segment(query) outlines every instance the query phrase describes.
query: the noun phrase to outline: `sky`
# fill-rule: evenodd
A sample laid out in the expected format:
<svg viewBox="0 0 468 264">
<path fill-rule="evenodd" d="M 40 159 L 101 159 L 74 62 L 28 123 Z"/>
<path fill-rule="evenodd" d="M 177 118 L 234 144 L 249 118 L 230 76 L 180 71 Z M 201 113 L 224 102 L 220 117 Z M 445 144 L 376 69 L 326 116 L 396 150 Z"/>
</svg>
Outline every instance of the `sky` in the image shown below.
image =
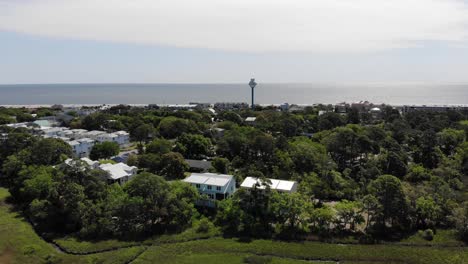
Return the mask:
<svg viewBox="0 0 468 264">
<path fill-rule="evenodd" d="M 254 77 L 263 82 L 365 83 L 468 83 L 468 1 L 459 0 L 226 0 L 41 0 L 0 0 L 0 84 L 37 83 L 232 83 L 245 82 Z"/>
</svg>

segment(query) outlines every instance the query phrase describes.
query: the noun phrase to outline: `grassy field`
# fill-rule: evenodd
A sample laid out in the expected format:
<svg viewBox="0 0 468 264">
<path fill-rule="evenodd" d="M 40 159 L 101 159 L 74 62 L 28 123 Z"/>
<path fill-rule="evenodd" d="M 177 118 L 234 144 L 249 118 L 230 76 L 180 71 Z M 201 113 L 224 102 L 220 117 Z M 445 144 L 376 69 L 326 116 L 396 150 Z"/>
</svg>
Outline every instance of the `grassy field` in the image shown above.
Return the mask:
<svg viewBox="0 0 468 264">
<path fill-rule="evenodd" d="M 456 231 L 454 230 L 444 230 L 440 229 L 442 230 L 438 230 L 431 241 L 428 241 L 423 238 L 422 231 L 420 231 L 409 237 L 400 241 L 396 244 L 410 245 L 425 246 L 459 246 L 461 247 L 466 245 L 461 241 L 457 240 Z"/>
<path fill-rule="evenodd" d="M 149 246 L 167 243 L 174 243 L 194 240 L 205 239 L 221 235 L 221 232 L 216 228 L 211 228 L 207 233 L 201 233 L 197 232 L 198 223 L 195 223 L 193 227 L 184 231 L 182 233 L 170 235 L 163 235 L 147 239 L 143 241 L 124 241 L 112 239 L 96 241 L 82 241 L 73 236 L 54 239 L 53 241 L 69 252 L 82 253 L 89 253 L 108 250 L 117 248 L 128 247 L 136 245 L 142 245 Z"/>
<path fill-rule="evenodd" d="M 162 257 L 163 261 L 160 263 L 173 263 L 169 256 L 177 259 L 180 258 L 194 257 L 203 254 L 211 254 L 215 256 L 221 254 L 226 254 L 243 255 L 248 254 L 272 256 L 285 259 L 310 260 L 340 261 L 340 263 L 349 263 L 366 261 L 370 263 L 445 263 L 455 264 L 468 263 L 468 250 L 460 248 L 445 248 L 415 247 L 392 245 L 349 245 L 329 244 L 317 242 L 292 243 L 264 240 L 257 240 L 247 243 L 238 241 L 234 239 L 213 238 L 208 240 L 200 241 L 195 241 L 173 244 L 167 244 L 156 247 L 151 247 L 140 256 L 135 263 L 144 263 L 149 260 Z"/>
<path fill-rule="evenodd" d="M 4 201 L 9 194 L 5 189 L 0 188 L 0 263 L 127 263 L 159 263 L 163 264 L 180 263 L 221 263 L 225 264 L 238 263 L 276 264 L 301 263 L 329 264 L 334 263 L 376 264 L 391 263 L 414 263 L 455 264 L 468 263 L 468 247 L 455 247 L 445 248 L 421 246 L 411 246 L 394 244 L 390 245 L 349 245 L 331 244 L 316 242 L 291 243 L 266 240 L 256 240 L 249 243 L 218 237 L 219 232 L 215 229 L 206 234 L 197 233 L 194 228 L 177 235 L 162 236 L 146 240 L 142 243 L 111 240 L 95 242 L 85 241 L 79 241 L 73 238 L 57 239 L 61 246 L 73 252 L 85 253 L 108 249 L 107 252 L 82 255 L 65 254 L 40 238 L 34 231 L 30 224 L 17 212 L 13 211 L 11 206 Z M 453 241 L 453 233 L 449 231 L 439 231 L 433 241 L 436 245 Z M 419 237 L 415 235 L 402 242 L 409 244 L 413 243 L 418 244 L 422 242 Z"/>
</svg>

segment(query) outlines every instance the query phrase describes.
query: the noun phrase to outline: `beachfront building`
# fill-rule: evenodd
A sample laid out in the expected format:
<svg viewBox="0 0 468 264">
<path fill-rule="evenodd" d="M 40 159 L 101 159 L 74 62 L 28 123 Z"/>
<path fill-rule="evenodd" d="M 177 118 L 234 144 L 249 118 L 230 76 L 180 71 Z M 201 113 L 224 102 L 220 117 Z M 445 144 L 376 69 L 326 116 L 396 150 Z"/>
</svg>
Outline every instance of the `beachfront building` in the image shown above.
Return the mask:
<svg viewBox="0 0 468 264">
<path fill-rule="evenodd" d="M 95 143 L 95 141 L 89 138 L 84 138 L 80 139 L 67 142 L 72 148 L 73 153 L 74 157 L 80 158 L 84 157 L 88 157 L 91 151 L 91 150 Z"/>
<path fill-rule="evenodd" d="M 205 195 L 207 199 L 201 200 L 196 204 L 211 207 L 215 207 L 215 201 L 225 199 L 231 196 L 236 190 L 236 182 L 234 176 L 230 175 L 209 173 L 193 173 L 182 181 L 189 183 L 195 187 L 201 195 Z"/>
<path fill-rule="evenodd" d="M 407 113 L 417 111 L 438 112 L 459 111 L 468 111 L 468 105 L 404 105 L 402 108 L 402 113 L 406 114 Z"/>
<path fill-rule="evenodd" d="M 266 179 L 270 181 L 268 184 L 272 190 L 275 190 L 280 192 L 293 193 L 297 191 L 297 182 L 293 181 L 289 181 L 274 179 Z M 265 189 L 267 187 L 263 185 L 262 185 L 260 180 L 258 178 L 250 177 L 246 177 L 244 181 L 242 183 L 240 187 L 250 189 L 252 188 L 257 184 L 261 185 L 257 188 L 261 189 Z"/>
<path fill-rule="evenodd" d="M 112 164 L 107 163 L 105 164 L 100 164 L 98 168 L 106 172 L 107 172 L 107 180 L 109 184 L 116 183 L 123 184 L 129 181 L 133 176 L 137 174 L 137 167 L 133 166 L 129 166 L 126 164 L 122 163 Z"/>
</svg>

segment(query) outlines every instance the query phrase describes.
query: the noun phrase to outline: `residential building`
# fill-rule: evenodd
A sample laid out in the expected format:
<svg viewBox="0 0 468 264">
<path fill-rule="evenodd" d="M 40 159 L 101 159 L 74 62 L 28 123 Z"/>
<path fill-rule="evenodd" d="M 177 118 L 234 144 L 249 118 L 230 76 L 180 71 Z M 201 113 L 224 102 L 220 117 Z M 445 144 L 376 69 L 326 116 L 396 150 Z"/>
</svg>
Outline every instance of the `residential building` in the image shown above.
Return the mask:
<svg viewBox="0 0 468 264">
<path fill-rule="evenodd" d="M 84 157 L 88 157 L 91 151 L 91 150 L 95 143 L 95 141 L 89 138 L 83 138 L 81 139 L 75 140 L 67 142 L 72 148 L 74 156 L 79 158 Z"/>
<path fill-rule="evenodd" d="M 201 160 L 185 159 L 185 160 L 189 166 L 190 170 L 190 171 L 195 172 L 208 172 L 208 171 L 211 167 L 211 161 L 205 160 Z"/>
<path fill-rule="evenodd" d="M 99 168 L 99 164 L 100 165 L 98 161 L 94 161 L 90 159 L 85 157 L 85 158 L 78 159 L 80 160 L 88 165 L 90 169 L 95 169 Z M 65 162 L 66 165 L 71 165 L 73 161 L 77 161 L 73 159 L 69 159 L 65 160 Z"/>
<path fill-rule="evenodd" d="M 130 142 L 130 134 L 128 132 L 124 131 L 118 131 L 113 134 L 116 134 L 118 136 L 117 139 L 116 138 L 118 144 L 122 146 L 124 145 L 128 145 Z"/>
<path fill-rule="evenodd" d="M 293 193 L 297 191 L 297 183 L 294 181 L 289 181 L 274 179 L 266 179 L 270 181 L 269 185 L 272 190 L 276 190 L 280 192 Z M 251 177 L 246 177 L 244 181 L 242 182 L 241 187 L 244 188 L 249 188 L 247 189 L 253 188 L 256 183 L 260 184 L 259 189 L 265 189 L 265 185 L 261 185 L 261 181 L 257 178 Z"/>
<path fill-rule="evenodd" d="M 198 190 L 201 195 L 206 195 L 207 199 L 200 200 L 197 204 L 210 207 L 215 207 L 215 201 L 225 199 L 232 195 L 236 190 L 236 184 L 234 176 L 230 175 L 209 173 L 193 173 L 182 181 L 192 184 Z"/>
<path fill-rule="evenodd" d="M 248 117 L 245 119 L 245 123 L 251 125 L 255 125 L 256 119 L 256 117 Z"/>
<path fill-rule="evenodd" d="M 106 163 L 108 164 L 101 164 L 99 165 L 99 169 L 100 169 L 107 172 L 108 174 L 108 178 L 107 176 L 108 183 L 114 183 L 116 182 L 120 184 L 123 184 L 129 181 L 133 176 L 137 174 L 137 167 L 133 166 L 129 166 L 123 163 L 111 164 Z"/>
<path fill-rule="evenodd" d="M 88 138 L 90 138 L 97 141 L 99 136 L 107 133 L 104 131 L 92 130 L 94 131 L 88 131 L 83 134 Z"/>
</svg>

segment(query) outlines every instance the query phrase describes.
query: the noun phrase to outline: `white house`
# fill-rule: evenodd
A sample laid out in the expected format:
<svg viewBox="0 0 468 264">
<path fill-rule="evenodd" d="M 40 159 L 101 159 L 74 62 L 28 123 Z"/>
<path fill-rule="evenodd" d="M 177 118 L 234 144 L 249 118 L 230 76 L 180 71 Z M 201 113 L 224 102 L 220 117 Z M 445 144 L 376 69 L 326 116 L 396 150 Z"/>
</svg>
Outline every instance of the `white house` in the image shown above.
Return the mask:
<svg viewBox="0 0 468 264">
<path fill-rule="evenodd" d="M 107 133 L 103 131 L 93 130 L 94 131 L 89 131 L 85 133 L 86 137 L 90 138 L 94 140 L 98 140 L 98 138 L 101 134 L 102 135 Z"/>
<path fill-rule="evenodd" d="M 60 136 L 60 132 L 61 133 L 66 130 L 68 130 L 67 128 L 63 127 L 49 127 L 45 128 L 41 128 L 44 134 L 44 137 L 49 137 Z"/>
<path fill-rule="evenodd" d="M 97 137 L 97 141 L 102 143 L 103 142 L 117 142 L 118 135 L 117 135 L 113 133 L 104 133 L 106 134 L 102 134 L 98 136 Z"/>
<path fill-rule="evenodd" d="M 71 129 L 70 132 L 71 130 L 73 134 L 71 136 L 73 139 L 78 140 L 76 139 L 86 138 L 86 134 L 88 131 L 84 129 Z"/>
<path fill-rule="evenodd" d="M 113 134 L 116 134 L 118 136 L 117 139 L 117 143 L 122 146 L 122 145 L 126 145 L 130 143 L 130 136 L 128 132 L 124 131 L 118 131 Z"/>
<path fill-rule="evenodd" d="M 255 124 L 256 118 L 257 117 L 247 117 L 246 119 L 245 117 L 245 122 L 248 124 Z"/>
<path fill-rule="evenodd" d="M 137 167 L 133 166 L 129 166 L 123 163 L 119 163 L 115 164 L 103 164 L 99 165 L 99 168 L 104 171 L 108 172 L 108 183 L 112 183 L 116 182 L 120 184 L 123 184 L 130 180 L 133 176 L 137 174 Z"/>
<path fill-rule="evenodd" d="M 216 200 L 222 200 L 232 195 L 236 190 L 236 185 L 235 178 L 231 175 L 208 173 L 193 173 L 182 181 L 192 184 L 195 188 L 196 187 L 200 194 L 207 195 L 209 201 L 199 201 L 199 204 L 207 206 L 214 207 Z"/>
<path fill-rule="evenodd" d="M 74 156 L 80 158 L 89 156 L 91 150 L 94 145 L 95 141 L 89 138 L 83 138 L 77 140 L 69 141 L 68 143 L 72 148 Z"/>
<path fill-rule="evenodd" d="M 297 191 L 297 183 L 294 181 L 289 181 L 274 179 L 268 179 L 271 183 L 269 185 L 272 190 L 276 190 L 280 192 L 283 192 L 292 193 Z M 250 177 L 246 177 L 244 181 L 242 182 L 241 187 L 244 188 L 253 188 L 256 183 L 260 184 L 260 180 L 258 178 Z M 266 186 L 262 185 L 258 188 L 263 190 Z"/>
<path fill-rule="evenodd" d="M 80 160 L 84 162 L 92 169 L 97 169 L 99 167 L 99 163 L 98 161 L 94 161 L 90 159 L 85 157 L 86 158 L 81 158 Z M 65 159 L 65 164 L 70 165 L 72 165 L 73 159 L 67 159 L 66 161 Z"/>
</svg>

